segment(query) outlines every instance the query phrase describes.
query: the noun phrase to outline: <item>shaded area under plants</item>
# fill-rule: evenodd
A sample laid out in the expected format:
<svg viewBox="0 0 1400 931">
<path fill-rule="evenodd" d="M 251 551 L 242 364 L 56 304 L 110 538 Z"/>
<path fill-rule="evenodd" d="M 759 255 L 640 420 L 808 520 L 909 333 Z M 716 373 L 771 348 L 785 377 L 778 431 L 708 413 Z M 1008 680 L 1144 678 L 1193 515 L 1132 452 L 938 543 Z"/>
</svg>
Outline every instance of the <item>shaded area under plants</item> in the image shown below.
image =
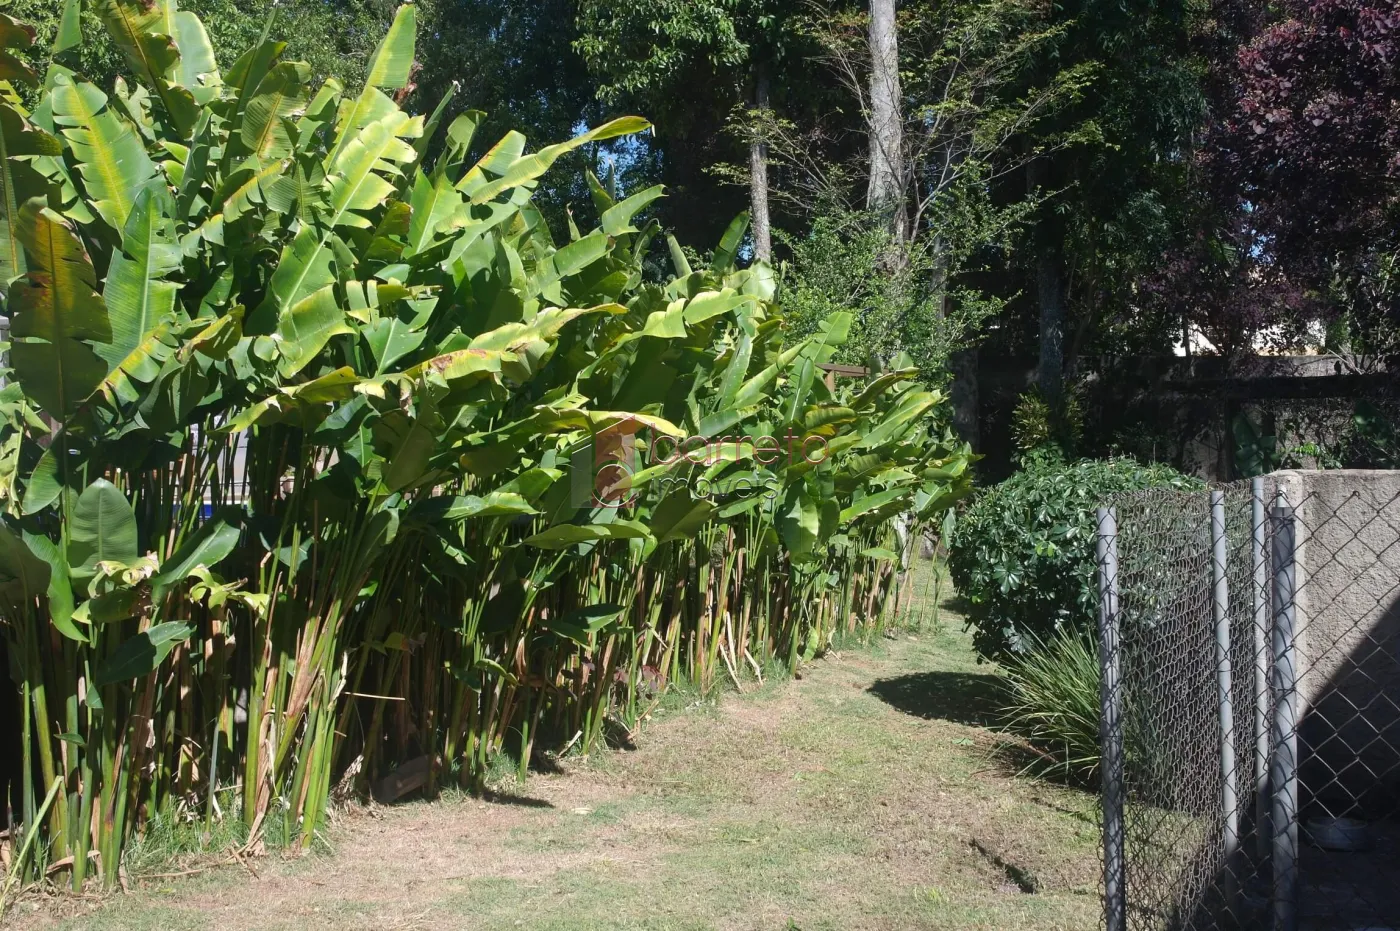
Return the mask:
<svg viewBox="0 0 1400 931">
<path fill-rule="evenodd" d="M 921 718 L 944 720 L 972 726 L 989 727 L 997 725 L 1004 718 L 1001 709 L 1006 697 L 1006 684 L 1004 678 L 994 673 L 973 673 L 950 671 L 933 671 L 907 674 L 896 678 L 877 680 L 868 690 L 884 702 L 906 714 Z"/>
</svg>

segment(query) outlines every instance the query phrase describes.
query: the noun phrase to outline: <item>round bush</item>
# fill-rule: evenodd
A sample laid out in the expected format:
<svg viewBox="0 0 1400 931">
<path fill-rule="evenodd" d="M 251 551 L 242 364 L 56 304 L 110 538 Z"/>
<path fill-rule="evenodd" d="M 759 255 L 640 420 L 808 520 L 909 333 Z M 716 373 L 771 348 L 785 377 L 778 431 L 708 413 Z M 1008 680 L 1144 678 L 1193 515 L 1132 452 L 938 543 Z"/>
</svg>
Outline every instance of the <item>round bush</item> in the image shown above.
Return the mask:
<svg viewBox="0 0 1400 931">
<path fill-rule="evenodd" d="M 1163 465 L 1148 466 L 1126 459 L 1036 464 L 980 494 L 957 523 L 950 544 L 949 566 L 953 581 L 968 603 L 968 620 L 975 629 L 974 645 L 983 656 L 1006 660 L 1047 642 L 1062 631 L 1088 633 L 1094 630 L 1098 599 L 1095 572 L 1095 508 L 1110 494 L 1152 487 L 1200 488 L 1203 483 Z"/>
</svg>

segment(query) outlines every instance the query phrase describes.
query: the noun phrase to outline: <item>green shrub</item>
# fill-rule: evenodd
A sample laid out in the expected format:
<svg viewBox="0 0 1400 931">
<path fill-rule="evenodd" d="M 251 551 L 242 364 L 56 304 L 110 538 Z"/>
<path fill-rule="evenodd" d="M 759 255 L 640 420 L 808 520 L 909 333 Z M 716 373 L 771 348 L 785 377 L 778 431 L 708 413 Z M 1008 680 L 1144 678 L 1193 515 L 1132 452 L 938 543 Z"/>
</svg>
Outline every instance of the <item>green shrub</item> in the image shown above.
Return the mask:
<svg viewBox="0 0 1400 931">
<path fill-rule="evenodd" d="M 945 292 L 930 285 L 942 274 L 937 270 L 949 257 L 936 255 L 926 242 L 900 243 L 892 241 L 887 219 L 880 214 L 846 210 L 832 204 L 819 204 L 809 231 L 799 237 L 776 232 L 778 240 L 791 252 L 791 260 L 782 264 L 784 314 L 795 337 L 813 333 L 830 313 L 839 310 L 857 310 L 849 339 L 836 355 L 836 361 L 865 366 L 873 359 L 891 360 L 904 353 L 923 371 L 942 371 L 950 354 L 963 347 L 985 320 L 1001 311 L 1002 303 L 960 288 Z"/>
<path fill-rule="evenodd" d="M 1061 630 L 1092 631 L 1097 604 L 1094 558 L 1094 509 L 1109 494 L 1151 487 L 1200 488 L 1200 482 L 1161 465 L 1148 466 L 1122 459 L 1081 461 L 1074 463 L 1039 462 L 978 496 L 955 528 L 951 542 L 949 565 L 955 585 L 968 602 L 968 621 L 976 629 L 974 641 L 978 651 L 989 658 L 1008 659 L 1026 651 L 1039 642 L 1047 642 Z"/>
<path fill-rule="evenodd" d="M 1100 675 L 1097 652 L 1093 639 L 1078 631 L 1064 630 L 1011 664 L 1007 671 L 1007 707 L 1008 729 L 1026 740 L 1038 758 L 1032 766 L 1039 774 L 1082 784 L 1091 784 L 1099 767 L 1099 702 Z"/>
</svg>

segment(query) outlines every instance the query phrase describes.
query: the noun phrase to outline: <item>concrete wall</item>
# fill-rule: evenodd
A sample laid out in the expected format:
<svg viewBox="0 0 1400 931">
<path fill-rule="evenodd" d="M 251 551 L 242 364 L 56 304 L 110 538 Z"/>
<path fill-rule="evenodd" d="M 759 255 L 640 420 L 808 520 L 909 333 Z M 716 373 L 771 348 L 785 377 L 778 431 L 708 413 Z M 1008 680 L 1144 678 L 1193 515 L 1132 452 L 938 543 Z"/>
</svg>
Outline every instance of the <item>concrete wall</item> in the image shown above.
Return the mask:
<svg viewBox="0 0 1400 931">
<path fill-rule="evenodd" d="M 1296 510 L 1298 547 L 1298 620 L 1301 774 L 1307 816 L 1323 814 L 1387 818 L 1400 815 L 1400 471 L 1335 470 L 1277 472 L 1273 476 Z"/>
</svg>

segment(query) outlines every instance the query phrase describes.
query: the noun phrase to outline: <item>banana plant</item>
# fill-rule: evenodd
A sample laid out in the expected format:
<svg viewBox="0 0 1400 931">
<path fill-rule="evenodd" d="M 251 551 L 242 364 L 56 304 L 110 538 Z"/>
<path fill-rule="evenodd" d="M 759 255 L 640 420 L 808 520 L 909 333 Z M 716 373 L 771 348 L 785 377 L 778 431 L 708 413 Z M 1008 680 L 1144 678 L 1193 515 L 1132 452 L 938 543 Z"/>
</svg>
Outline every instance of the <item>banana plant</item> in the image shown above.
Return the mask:
<svg viewBox="0 0 1400 931">
<path fill-rule="evenodd" d="M 236 819 L 250 845 L 311 846 L 333 798 L 371 793 L 396 766 L 426 757 L 430 792 L 447 779 L 477 789 L 496 755 L 514 754 L 522 775 L 542 746 L 586 751 L 638 725 L 669 682 L 688 677 L 706 688 L 814 657 L 838 635 L 885 624 L 900 602 L 891 547 L 896 520 L 933 521 L 967 488 L 969 453 L 943 426 L 944 399 L 907 366 L 832 389 L 821 373 L 849 332 L 850 315 L 836 313 L 808 339 L 789 338 L 771 268 L 739 263 L 747 217 L 727 228 L 706 268 L 693 268 L 647 212 L 664 190 L 618 191 L 615 177 L 587 177 L 590 195 L 558 239 L 531 197 L 546 174 L 648 124 L 627 116 L 537 149 L 515 131 L 492 143 L 476 139 L 484 114 L 405 111 L 416 43 L 414 6 L 400 7 L 359 88 L 316 77 L 269 33 L 222 65 L 198 18 L 172 0 L 89 0 L 106 37 L 81 36 L 80 0 L 67 0 L 47 74 L 33 75 L 5 51 L 33 42 L 32 30 L 0 16 L 0 78 L 38 87 L 32 111 L 0 92 L 0 296 L 12 330 L 0 399 L 0 628 L 21 672 L 24 821 L 46 819 L 33 876 L 61 863 L 79 890 L 95 867 L 108 888 L 118 882 L 125 846 L 155 819 Z M 692 453 L 638 461 L 619 498 L 598 497 L 598 456 L 641 445 Z M 111 43 L 129 64 L 114 87 L 98 87 L 80 72 L 74 51 L 87 41 Z M 643 261 L 664 247 L 674 272 L 657 279 Z"/>
</svg>

